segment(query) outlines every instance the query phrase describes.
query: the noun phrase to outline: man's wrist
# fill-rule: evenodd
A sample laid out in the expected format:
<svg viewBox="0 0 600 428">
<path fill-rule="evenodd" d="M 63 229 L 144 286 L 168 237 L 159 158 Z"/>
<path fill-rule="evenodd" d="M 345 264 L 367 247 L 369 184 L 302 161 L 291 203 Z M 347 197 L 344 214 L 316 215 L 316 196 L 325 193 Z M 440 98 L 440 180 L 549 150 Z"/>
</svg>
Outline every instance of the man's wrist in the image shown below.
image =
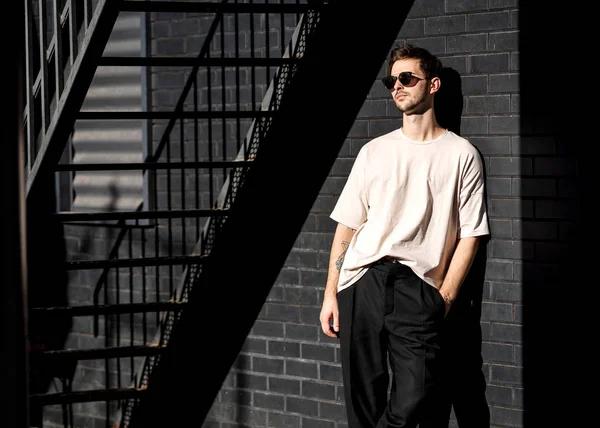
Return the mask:
<svg viewBox="0 0 600 428">
<path fill-rule="evenodd" d="M 453 298 L 448 294 L 440 291 L 440 294 L 446 305 L 450 306 L 454 302 L 454 298 Z"/>
</svg>

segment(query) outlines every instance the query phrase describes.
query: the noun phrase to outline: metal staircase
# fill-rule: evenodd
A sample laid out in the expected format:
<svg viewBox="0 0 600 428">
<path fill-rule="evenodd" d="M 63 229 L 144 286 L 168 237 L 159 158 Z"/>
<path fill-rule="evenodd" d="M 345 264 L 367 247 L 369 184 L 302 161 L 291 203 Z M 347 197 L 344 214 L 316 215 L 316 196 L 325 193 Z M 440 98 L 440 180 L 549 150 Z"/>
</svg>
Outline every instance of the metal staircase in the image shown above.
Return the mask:
<svg viewBox="0 0 600 428">
<path fill-rule="evenodd" d="M 31 395 L 32 425 L 151 427 L 203 422 L 260 309 L 413 2 L 406 2 L 393 13 L 374 7 L 351 10 L 341 2 L 303 1 L 255 2 L 251 1 L 27 0 L 27 90 L 26 123 L 28 148 L 27 201 L 32 273 L 30 312 L 33 346 L 29 354 L 35 382 Z M 197 56 L 161 55 L 159 43 L 148 34 L 148 53 L 137 56 L 104 54 L 116 22 L 125 13 L 153 17 L 157 33 L 164 15 L 197 25 Z M 119 108 L 119 103 L 90 102 L 91 90 L 103 67 L 113 71 L 129 67 L 143 68 L 150 95 L 138 109 Z M 145 140 L 139 143 L 140 162 L 119 156 L 119 139 L 128 135 L 118 123 L 138 123 Z M 87 184 L 103 194 L 100 203 L 88 205 L 73 203 Z M 83 157 L 79 144 L 92 126 L 98 155 Z M 200 342 L 223 343 L 218 354 L 202 352 Z M 130 187 L 132 172 L 143 185 Z M 134 210 L 121 200 L 140 200 Z M 173 99 L 173 81 L 179 86 Z"/>
</svg>

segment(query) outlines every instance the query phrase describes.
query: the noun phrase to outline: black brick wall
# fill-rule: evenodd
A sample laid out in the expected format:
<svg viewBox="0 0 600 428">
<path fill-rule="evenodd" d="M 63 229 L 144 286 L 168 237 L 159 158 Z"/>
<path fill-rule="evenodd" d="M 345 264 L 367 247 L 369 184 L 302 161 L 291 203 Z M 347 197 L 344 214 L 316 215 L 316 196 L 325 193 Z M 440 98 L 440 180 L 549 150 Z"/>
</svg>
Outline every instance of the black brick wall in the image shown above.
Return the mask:
<svg viewBox="0 0 600 428">
<path fill-rule="evenodd" d="M 533 50 L 537 44 L 520 45 L 519 2 L 486 0 L 452 1 L 416 0 L 396 41 L 413 43 L 427 48 L 441 57 L 444 64 L 460 73 L 463 105 L 459 131 L 483 153 L 487 172 L 488 200 L 492 237 L 488 247 L 481 320 L 483 338 L 482 351 L 492 425 L 496 427 L 524 427 L 524 349 L 528 349 L 524 340 L 524 288 L 529 283 L 527 275 L 538 281 L 535 264 L 551 263 L 564 252 L 568 241 L 564 231 L 574 217 L 575 163 L 560 149 L 555 130 L 533 129 L 521 116 L 520 46 Z M 370 139 L 399 126 L 400 114 L 379 81 L 375 83 L 305 224 L 240 357 L 243 362 L 230 375 L 238 381 L 236 390 L 249 392 L 255 398 L 248 404 L 237 403 L 236 415 L 266 414 L 267 427 L 322 427 L 341 428 L 346 427 L 338 344 L 321 333 L 318 317 L 327 272 L 329 249 L 335 225 L 328 216 L 342 187 L 359 148 Z M 214 406 L 213 419 L 222 414 L 224 395 L 229 394 L 233 380 L 223 390 Z M 240 378 L 266 378 L 258 389 L 239 385 Z M 350 68 L 356 58 L 344 59 L 344 69 Z M 258 348 L 256 340 L 267 343 Z"/>
<path fill-rule="evenodd" d="M 534 414 L 543 407 L 530 394 L 531 412 L 525 407 L 527 379 L 541 379 L 553 358 L 526 377 L 525 361 L 535 366 L 545 347 L 537 345 L 552 341 L 552 331 L 539 335 L 545 328 L 539 320 L 546 302 L 536 302 L 539 290 L 562 268 L 558 261 L 566 256 L 578 214 L 573 201 L 579 193 L 576 164 L 559 129 L 554 126 L 551 106 L 538 111 L 540 92 L 531 84 L 537 60 L 542 61 L 549 50 L 536 52 L 545 39 L 533 30 L 537 7 L 514 0 L 416 0 L 396 42 L 408 42 L 423 46 L 441 57 L 444 64 L 459 73 L 463 105 L 459 132 L 483 152 L 487 172 L 488 202 L 492 239 L 488 246 L 481 321 L 483 366 L 493 427 L 522 427 L 528 418 L 536 426 L 557 426 L 537 424 Z M 287 428 L 346 428 L 338 343 L 321 332 L 318 318 L 335 224 L 329 216 L 360 147 L 372 138 L 399 127 L 401 116 L 383 85 L 375 81 L 332 170 L 239 356 L 211 409 L 205 428 L 228 428 L 244 426 Z M 178 14 L 157 14 L 152 17 L 153 53 L 163 55 L 196 55 L 212 19 Z M 183 71 L 158 70 L 153 77 L 153 99 L 156 108 L 167 109 L 174 106 L 186 77 Z M 360 61 L 360 51 L 355 58 L 340 58 L 342 71 L 351 72 L 352 61 Z M 285 213 L 278 213 L 274 206 L 274 213 L 285 225 Z M 219 352 L 215 344 L 202 344 L 210 349 Z M 544 397 L 543 387 L 535 392 Z M 280 48 L 272 45 L 275 56 Z M 332 105 L 332 127 L 335 122 Z M 528 39 L 523 38 L 526 26 Z"/>
</svg>

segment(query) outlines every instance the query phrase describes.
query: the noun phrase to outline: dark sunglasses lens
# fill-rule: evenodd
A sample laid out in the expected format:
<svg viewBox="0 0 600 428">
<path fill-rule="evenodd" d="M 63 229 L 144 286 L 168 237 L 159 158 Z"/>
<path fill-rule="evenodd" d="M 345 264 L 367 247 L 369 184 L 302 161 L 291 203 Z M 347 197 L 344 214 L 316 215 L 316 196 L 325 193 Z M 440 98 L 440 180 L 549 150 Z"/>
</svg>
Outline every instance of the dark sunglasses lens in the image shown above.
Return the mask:
<svg viewBox="0 0 600 428">
<path fill-rule="evenodd" d="M 405 86 L 410 87 L 415 85 L 411 85 L 415 79 L 413 79 L 413 77 L 411 73 L 400 73 L 400 76 L 399 74 L 398 78 L 403 86 Z"/>
<path fill-rule="evenodd" d="M 387 76 L 382 79 L 382 82 L 387 89 L 389 90 L 393 89 L 394 85 L 395 85 L 396 77 L 394 76 Z"/>
</svg>

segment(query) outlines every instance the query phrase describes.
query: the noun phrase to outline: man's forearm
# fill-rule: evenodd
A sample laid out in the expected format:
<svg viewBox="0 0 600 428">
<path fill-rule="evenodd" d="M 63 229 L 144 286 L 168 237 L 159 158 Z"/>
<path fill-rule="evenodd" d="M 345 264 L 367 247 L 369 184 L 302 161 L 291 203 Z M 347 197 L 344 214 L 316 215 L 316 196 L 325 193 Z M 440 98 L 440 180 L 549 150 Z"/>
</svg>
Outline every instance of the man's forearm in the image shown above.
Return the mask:
<svg viewBox="0 0 600 428">
<path fill-rule="evenodd" d="M 448 305 L 452 303 L 456 298 L 463 282 L 470 269 L 479 247 L 479 237 L 467 237 L 459 240 L 440 289 L 440 293 Z"/>
<path fill-rule="evenodd" d="M 337 292 L 337 286 L 341 269 L 347 249 L 356 230 L 347 227 L 341 224 L 338 224 L 334 236 L 331 248 L 330 255 L 327 281 L 325 290 L 325 294 L 335 295 Z"/>
</svg>

